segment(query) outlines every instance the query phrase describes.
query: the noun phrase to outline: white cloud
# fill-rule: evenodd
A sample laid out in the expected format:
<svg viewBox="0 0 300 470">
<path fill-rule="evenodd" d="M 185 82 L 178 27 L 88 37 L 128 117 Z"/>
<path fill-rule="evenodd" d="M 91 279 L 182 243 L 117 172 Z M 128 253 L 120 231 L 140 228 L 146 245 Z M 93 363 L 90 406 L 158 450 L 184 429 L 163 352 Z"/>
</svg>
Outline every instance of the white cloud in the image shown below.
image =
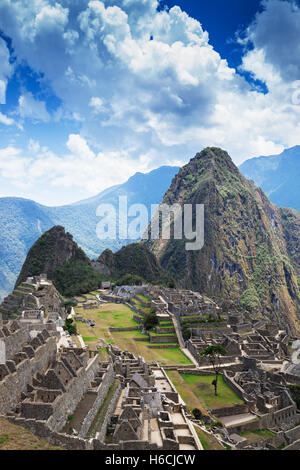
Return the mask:
<svg viewBox="0 0 300 470">
<path fill-rule="evenodd" d="M 0 111 L 0 124 L 3 124 L 7 126 L 13 125 L 15 123 L 13 119 L 8 117 L 2 113 Z"/>
<path fill-rule="evenodd" d="M 8 79 L 12 74 L 13 70 L 13 66 L 10 63 L 10 54 L 7 46 L 5 42 L 1 37 L 0 39 L 0 104 L 5 104 L 6 102 L 6 90 Z"/>
<path fill-rule="evenodd" d="M 99 113 L 104 111 L 104 104 L 102 99 L 98 97 L 92 97 L 89 104 L 92 109 L 93 107 L 93 109 L 95 113 Z"/>
<path fill-rule="evenodd" d="M 53 188 L 61 187 L 77 189 L 82 189 L 88 194 L 95 194 L 105 187 L 125 182 L 135 171 L 145 171 L 152 169 L 150 157 L 146 155 L 141 156 L 139 160 L 133 159 L 125 152 L 96 153 L 91 150 L 85 139 L 79 135 L 71 134 L 66 144 L 69 152 L 60 157 L 56 155 L 47 148 L 41 147 L 38 142 L 30 140 L 27 151 L 11 146 L 0 149 L 0 176 L 13 181 L 13 183 L 21 188 L 25 187 L 30 190 L 41 188 L 46 184 Z"/>
<path fill-rule="evenodd" d="M 256 15 L 255 21 L 248 27 L 244 43 L 250 42 L 255 49 L 247 54 L 244 59 L 244 68 L 254 73 L 259 79 L 263 80 L 268 84 L 272 85 L 274 80 L 271 74 L 275 74 L 277 84 L 279 76 L 284 81 L 289 81 L 298 80 L 300 76 L 300 10 L 294 0 L 263 0 L 264 11 Z"/>
<path fill-rule="evenodd" d="M 46 122 L 50 120 L 50 116 L 46 108 L 46 102 L 36 100 L 31 93 L 28 92 L 21 95 L 19 99 L 19 113 L 22 118 L 28 118 L 36 120 Z"/>
<path fill-rule="evenodd" d="M 54 119 L 62 119 L 69 115 L 81 129 L 71 134 L 67 143 L 68 153 L 61 152 L 59 157 L 49 150 L 39 149 L 32 156 L 24 152 L 27 166 L 28 181 L 33 182 L 35 178 L 44 178 L 49 184 L 69 188 L 75 185 L 89 192 L 96 191 L 125 179 L 137 170 L 150 169 L 165 163 L 185 162 L 206 145 L 218 145 L 228 150 L 237 164 L 251 156 L 280 152 L 284 147 L 299 144 L 300 118 L 300 106 L 291 99 L 296 90 L 294 80 L 298 80 L 300 23 L 299 10 L 294 3 L 281 0 L 265 1 L 264 11 L 258 14 L 253 24 L 248 27 L 244 44 L 251 44 L 251 50 L 245 52 L 242 68 L 267 84 L 268 93 L 253 89 L 237 71 L 229 67 L 209 43 L 209 36 L 198 21 L 190 17 L 177 6 L 167 11 L 157 11 L 157 0 L 107 0 L 103 1 L 43 0 L 22 1 L 2 0 L 0 4 L 0 28 L 10 37 L 17 59 L 26 61 L 33 70 L 42 73 L 62 103 Z M 19 109 L 21 118 L 47 122 L 51 119 L 45 103 L 25 91 L 21 96 Z M 5 90 L 9 69 L 0 74 L 0 98 L 2 94 L 1 79 Z M 7 64 L 9 56 L 6 45 L 2 45 Z"/>
</svg>

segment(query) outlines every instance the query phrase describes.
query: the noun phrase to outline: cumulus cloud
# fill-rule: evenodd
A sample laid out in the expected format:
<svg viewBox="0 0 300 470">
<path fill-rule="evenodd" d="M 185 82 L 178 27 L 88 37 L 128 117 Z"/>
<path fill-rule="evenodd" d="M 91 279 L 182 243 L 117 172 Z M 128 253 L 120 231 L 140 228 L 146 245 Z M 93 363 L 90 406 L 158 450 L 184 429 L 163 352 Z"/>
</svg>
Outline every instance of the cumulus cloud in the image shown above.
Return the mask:
<svg viewBox="0 0 300 470">
<path fill-rule="evenodd" d="M 13 119 L 8 117 L 2 113 L 0 111 L 0 124 L 5 124 L 3 125 L 9 126 L 14 124 L 14 120 Z"/>
<path fill-rule="evenodd" d="M 61 187 L 83 189 L 92 194 L 99 192 L 101 188 L 118 184 L 125 181 L 134 173 L 139 170 L 144 171 L 148 169 L 151 162 L 148 155 L 142 155 L 139 160 L 133 159 L 125 152 L 117 153 L 112 152 L 108 153 L 96 153 L 90 148 L 85 139 L 79 135 L 71 134 L 66 144 L 69 151 L 60 157 L 46 147 L 41 147 L 39 143 L 30 139 L 27 151 L 11 146 L 0 149 L 0 177 L 10 179 L 15 185 L 32 191 L 37 185 L 40 189 L 45 184 L 53 188 Z M 116 159 L 119 159 L 116 166 Z"/>
<path fill-rule="evenodd" d="M 245 69 L 252 71 L 257 78 L 264 81 L 268 84 L 278 83 L 279 78 L 288 82 L 300 79 L 300 10 L 294 0 L 263 0 L 264 11 L 256 15 L 255 21 L 248 27 L 244 41 L 251 43 L 254 49 L 249 52 L 245 57 L 243 62 Z"/>
<path fill-rule="evenodd" d="M 36 100 L 32 94 L 28 92 L 21 95 L 19 99 L 19 115 L 23 118 L 28 118 L 36 120 L 46 122 L 50 120 L 50 116 L 46 108 L 46 103 L 42 101 Z"/>
<path fill-rule="evenodd" d="M 10 63 L 10 54 L 7 46 L 4 40 L 0 37 L 0 104 L 5 104 L 6 102 L 6 90 L 8 79 L 11 75 L 13 71 L 13 67 Z"/>
<path fill-rule="evenodd" d="M 227 149 L 238 164 L 250 156 L 280 152 L 284 147 L 299 143 L 300 103 L 295 102 L 295 82 L 298 78 L 299 54 L 299 10 L 293 1 L 277 0 L 264 1 L 264 8 L 247 30 L 244 38 L 245 52 L 241 68 L 267 84 L 268 94 L 254 88 L 215 51 L 209 42 L 209 33 L 204 31 L 200 22 L 190 17 L 177 6 L 168 10 L 158 10 L 158 0 L 33 0 L 29 2 L 18 0 L 2 0 L 0 4 L 0 28 L 10 37 L 18 62 L 25 61 L 35 71 L 41 73 L 47 83 L 62 103 L 57 119 L 71 116 L 80 127 L 80 136 L 73 132 L 67 143 L 68 153 L 61 152 L 59 157 L 49 150 L 37 153 L 35 159 L 28 161 L 27 170 L 31 179 L 39 175 L 50 178 L 50 183 L 67 187 L 74 183 L 91 191 L 120 182 L 136 170 L 149 169 L 166 163 L 185 162 L 204 146 L 217 145 Z M 45 103 L 24 90 L 19 103 L 19 112 L 22 118 L 47 122 L 51 119 Z M 7 77 L 10 72 L 6 71 L 0 78 L 0 98 L 2 77 Z"/>
</svg>

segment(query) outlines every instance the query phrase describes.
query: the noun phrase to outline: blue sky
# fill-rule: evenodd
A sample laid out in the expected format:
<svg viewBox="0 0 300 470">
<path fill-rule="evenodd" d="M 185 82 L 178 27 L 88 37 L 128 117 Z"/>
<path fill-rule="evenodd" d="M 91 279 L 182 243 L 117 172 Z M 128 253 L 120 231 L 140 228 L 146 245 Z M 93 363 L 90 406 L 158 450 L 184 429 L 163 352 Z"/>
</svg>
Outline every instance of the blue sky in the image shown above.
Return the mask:
<svg viewBox="0 0 300 470">
<path fill-rule="evenodd" d="M 300 19 L 299 2 L 294 0 L 227 0 L 197 1 L 117 0 L 0 0 L 0 197 L 15 196 L 31 198 L 44 204 L 55 205 L 67 203 L 95 194 L 109 186 L 123 182 L 136 171 L 147 172 L 163 164 L 178 165 L 186 163 L 196 152 L 209 145 L 219 146 L 227 150 L 237 165 L 250 157 L 280 153 L 285 148 L 299 144 L 300 116 Z"/>
<path fill-rule="evenodd" d="M 210 42 L 223 58 L 226 58 L 230 66 L 235 67 L 240 65 L 243 52 L 242 47 L 235 41 L 237 33 L 244 31 L 254 18 L 257 12 L 261 9 L 260 4 L 260 0 L 249 0 L 251 1 L 235 0 L 193 1 L 180 0 L 176 2 L 172 1 L 163 2 L 170 8 L 175 5 L 179 6 L 191 16 L 198 19 L 201 23 L 203 28 L 209 32 Z"/>
</svg>

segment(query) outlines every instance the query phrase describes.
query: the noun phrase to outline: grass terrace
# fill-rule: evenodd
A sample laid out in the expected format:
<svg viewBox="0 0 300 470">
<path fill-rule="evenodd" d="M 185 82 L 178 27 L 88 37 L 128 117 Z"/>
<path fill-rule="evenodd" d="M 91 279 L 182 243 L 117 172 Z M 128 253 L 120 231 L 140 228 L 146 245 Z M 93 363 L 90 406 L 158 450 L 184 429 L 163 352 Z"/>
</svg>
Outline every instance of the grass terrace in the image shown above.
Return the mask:
<svg viewBox="0 0 300 470">
<path fill-rule="evenodd" d="M 87 341 L 89 346 L 95 348 L 99 338 L 102 338 L 111 344 L 115 343 L 113 336 L 109 331 L 109 327 L 116 328 L 125 328 L 138 327 L 138 323 L 133 318 L 133 312 L 130 308 L 123 304 L 106 303 L 94 309 L 86 309 L 78 307 L 75 307 L 76 315 L 95 321 L 95 327 L 91 327 L 83 322 L 76 322 L 78 331 L 82 336 L 84 341 Z M 130 333 L 138 334 L 139 330 Z"/>
<path fill-rule="evenodd" d="M 170 349 L 165 348 L 157 349 L 148 347 L 158 344 L 150 343 L 149 336 L 144 334 L 138 329 L 139 325 L 133 318 L 134 313 L 127 305 L 121 304 L 108 303 L 99 305 L 97 308 L 86 310 L 80 307 L 75 307 L 76 315 L 95 321 L 95 327 L 91 327 L 83 322 L 77 322 L 78 333 L 82 335 L 83 339 L 91 349 L 95 349 L 99 338 L 104 339 L 107 343 L 116 345 L 135 354 L 136 356 L 141 355 L 149 362 L 157 361 L 160 365 L 192 365 L 190 359 L 181 351 L 176 341 L 159 344 L 160 346 L 172 345 L 177 347 Z M 114 328 L 137 328 L 136 330 L 130 331 L 110 331 L 109 327 Z"/>
<path fill-rule="evenodd" d="M 241 436 L 247 439 L 252 442 L 256 441 L 259 439 L 267 439 L 271 437 L 275 436 L 275 433 L 267 429 L 258 430 L 260 429 L 252 431 L 245 431 L 240 433 Z"/>
<path fill-rule="evenodd" d="M 137 308 L 148 314 L 151 313 L 151 308 L 149 307 L 145 307 L 141 304 L 140 300 L 139 300 L 132 298 L 131 300 Z"/>
<path fill-rule="evenodd" d="M 214 396 L 214 388 L 211 384 L 215 377 L 214 375 L 208 376 L 204 376 L 185 374 L 181 374 L 177 371 L 167 371 L 167 373 L 177 390 L 186 404 L 190 412 L 195 408 L 199 408 L 205 414 L 207 409 L 215 409 L 227 406 L 232 406 L 237 403 L 244 403 L 238 396 L 225 382 L 222 376 L 219 376 L 218 383 L 218 396 Z"/>
<path fill-rule="evenodd" d="M 0 451 L 5 450 L 63 450 L 59 448 L 51 445 L 47 441 L 36 436 L 31 433 L 23 428 L 15 425 L 0 417 Z"/>
</svg>

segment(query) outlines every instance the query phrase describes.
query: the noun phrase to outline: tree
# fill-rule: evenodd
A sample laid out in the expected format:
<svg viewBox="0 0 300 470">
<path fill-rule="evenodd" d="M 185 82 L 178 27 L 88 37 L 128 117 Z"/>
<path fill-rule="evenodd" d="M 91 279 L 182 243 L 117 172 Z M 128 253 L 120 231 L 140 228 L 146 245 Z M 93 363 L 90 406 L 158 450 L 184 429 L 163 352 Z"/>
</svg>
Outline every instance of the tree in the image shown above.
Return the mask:
<svg viewBox="0 0 300 470">
<path fill-rule="evenodd" d="M 215 345 L 211 345 L 206 347 L 200 354 L 200 356 L 203 356 L 208 358 L 212 366 L 216 376 L 217 377 L 213 380 L 212 385 L 214 386 L 215 392 L 215 396 L 217 396 L 218 377 L 221 369 L 221 362 L 220 360 L 221 356 L 225 356 L 227 353 L 225 349 L 221 346 L 221 345 L 217 344 Z"/>
<path fill-rule="evenodd" d="M 191 330 L 192 329 L 188 328 L 185 327 L 182 332 L 182 334 L 184 341 L 186 341 L 190 339 L 191 337 Z"/>
<path fill-rule="evenodd" d="M 193 413 L 195 419 L 200 420 L 202 417 L 202 413 L 198 408 L 194 408 L 196 409 L 193 409 L 192 413 Z"/>
<path fill-rule="evenodd" d="M 155 313 L 151 313 L 147 315 L 144 320 L 143 325 L 146 331 L 148 331 L 152 329 L 159 324 L 159 321 L 157 316 Z"/>
<path fill-rule="evenodd" d="M 77 335 L 77 329 L 76 324 L 73 323 L 73 319 L 66 319 L 65 322 L 65 324 L 63 328 L 66 331 L 71 335 Z"/>
<path fill-rule="evenodd" d="M 143 283 L 143 279 L 141 276 L 133 274 L 126 274 L 115 283 L 119 286 L 130 285 L 135 285 L 135 286 L 144 284 Z"/>
</svg>

